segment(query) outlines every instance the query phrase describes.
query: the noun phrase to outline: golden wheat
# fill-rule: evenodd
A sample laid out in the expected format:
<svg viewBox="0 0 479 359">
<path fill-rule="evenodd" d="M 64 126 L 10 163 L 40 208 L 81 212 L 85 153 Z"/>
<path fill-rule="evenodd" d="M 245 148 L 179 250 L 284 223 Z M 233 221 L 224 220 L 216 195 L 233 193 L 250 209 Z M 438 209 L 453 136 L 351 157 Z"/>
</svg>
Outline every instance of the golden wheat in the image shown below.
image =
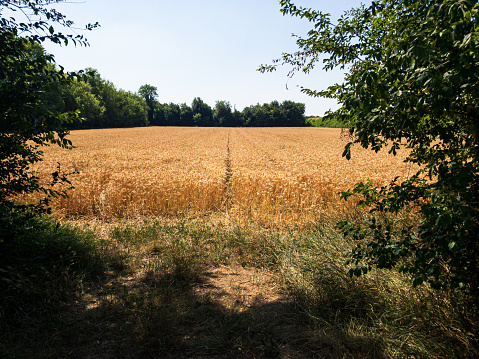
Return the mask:
<svg viewBox="0 0 479 359">
<path fill-rule="evenodd" d="M 342 155 L 346 141 L 341 140 L 341 129 L 311 128 L 266 128 L 260 129 L 246 128 L 232 130 L 231 138 L 235 140 L 231 144 L 234 190 L 233 201 L 240 212 L 240 217 L 265 223 L 285 223 L 297 225 L 315 221 L 318 217 L 331 212 L 345 210 L 347 204 L 339 200 L 339 192 L 353 187 L 355 183 L 369 179 L 379 185 L 385 184 L 397 175 L 407 177 L 411 170 L 410 165 L 403 164 L 404 154 L 397 156 L 390 156 L 387 152 L 376 154 L 361 148 L 354 148 L 352 160 L 347 161 Z"/>
<path fill-rule="evenodd" d="M 70 176 L 74 188 L 69 193 L 69 198 L 61 198 L 52 203 L 56 215 L 71 217 L 127 218 L 145 216 L 182 216 L 193 213 L 207 214 L 224 213 L 243 221 L 254 221 L 264 224 L 287 225 L 302 225 L 327 212 L 343 210 L 345 204 L 339 201 L 338 192 L 352 187 L 355 183 L 369 179 L 378 184 L 384 184 L 397 175 L 405 178 L 411 170 L 410 165 L 403 164 L 404 154 L 395 156 L 354 148 L 352 160 L 348 161 L 341 156 L 345 142 L 340 137 L 340 129 L 310 128 L 200 128 L 153 127 L 147 128 L 74 131 L 69 136 L 76 148 L 70 151 L 53 147 L 45 148 L 45 160 L 35 168 L 45 182 L 59 161 L 66 172 L 78 172 Z"/>
</svg>

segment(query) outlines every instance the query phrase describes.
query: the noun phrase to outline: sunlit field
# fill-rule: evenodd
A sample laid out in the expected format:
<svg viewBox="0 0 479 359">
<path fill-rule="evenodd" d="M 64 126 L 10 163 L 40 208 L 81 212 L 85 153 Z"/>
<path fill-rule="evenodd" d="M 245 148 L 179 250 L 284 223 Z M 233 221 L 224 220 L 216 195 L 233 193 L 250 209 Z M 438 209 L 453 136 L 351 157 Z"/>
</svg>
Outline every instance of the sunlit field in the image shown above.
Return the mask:
<svg viewBox="0 0 479 359">
<path fill-rule="evenodd" d="M 45 160 L 37 168 L 42 178 L 54 171 L 59 161 L 65 172 L 75 172 L 69 176 L 75 189 L 69 191 L 69 198 L 62 198 L 52 203 L 55 214 L 65 218 L 94 217 L 103 219 L 151 217 L 155 216 L 180 217 L 195 214 L 223 214 L 239 221 L 278 226 L 304 226 L 324 216 L 342 212 L 353 206 L 340 200 L 338 192 L 351 188 L 355 183 L 369 179 L 378 184 L 384 184 L 397 175 L 405 177 L 412 173 L 411 165 L 403 163 L 404 153 L 394 156 L 355 147 L 350 161 L 341 157 L 346 140 L 339 129 L 315 128 L 203 128 L 151 127 L 147 128 L 72 131 L 70 138 L 76 148 L 70 151 L 51 146 L 45 150 Z"/>
<path fill-rule="evenodd" d="M 74 185 L 68 197 L 52 201 L 54 217 L 31 220 L 28 232 L 15 231 L 22 240 L 1 259 L 8 262 L 2 273 L 5 293 L 0 302 L 7 309 L 0 312 L 0 342 L 0 358 L 62 357 L 85 358 L 238 358 L 363 358 L 368 359 L 477 357 L 474 332 L 475 317 L 464 316 L 467 303 L 459 292 L 438 292 L 427 286 L 412 287 L 408 276 L 388 269 L 374 270 L 358 278 L 349 277 L 344 255 L 357 242 L 342 234 L 336 225 L 342 218 L 360 224 L 368 215 L 367 208 L 358 210 L 355 200 L 341 201 L 338 193 L 368 179 L 381 186 L 397 176 L 408 177 L 417 170 L 404 163 L 405 151 L 395 156 L 354 147 L 350 162 L 341 156 L 348 139 L 339 129 L 315 128 L 230 128 L 155 127 L 145 128 L 73 131 L 70 137 L 76 148 L 67 151 L 53 146 L 45 149 L 45 159 L 36 169 L 44 182 L 60 163 Z M 418 220 L 415 213 L 399 213 L 402 219 Z"/>
</svg>

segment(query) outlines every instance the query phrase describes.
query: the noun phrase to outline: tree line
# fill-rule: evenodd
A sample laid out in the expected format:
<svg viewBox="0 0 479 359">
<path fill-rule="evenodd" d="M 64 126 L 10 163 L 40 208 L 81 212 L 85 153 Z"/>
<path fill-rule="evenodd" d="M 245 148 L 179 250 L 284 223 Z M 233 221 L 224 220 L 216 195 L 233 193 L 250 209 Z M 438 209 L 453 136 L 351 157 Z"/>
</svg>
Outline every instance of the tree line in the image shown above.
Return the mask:
<svg viewBox="0 0 479 359">
<path fill-rule="evenodd" d="M 157 98 L 157 87 L 147 84 L 140 87 L 139 91 L 135 93 L 118 89 L 112 82 L 102 79 L 98 71 L 90 67 L 82 71 L 82 76 L 65 82 L 52 98 L 54 103 L 63 111 L 78 111 L 81 120 L 69 124 L 69 129 L 111 128 L 153 126 L 187 126 L 260 127 L 298 127 L 306 125 L 305 110 L 305 104 L 289 101 L 280 102 L 274 101 L 262 105 L 258 104 L 244 108 L 240 112 L 227 101 L 217 101 L 214 107 L 210 106 L 199 97 L 194 98 L 191 104 L 160 103 Z"/>
</svg>

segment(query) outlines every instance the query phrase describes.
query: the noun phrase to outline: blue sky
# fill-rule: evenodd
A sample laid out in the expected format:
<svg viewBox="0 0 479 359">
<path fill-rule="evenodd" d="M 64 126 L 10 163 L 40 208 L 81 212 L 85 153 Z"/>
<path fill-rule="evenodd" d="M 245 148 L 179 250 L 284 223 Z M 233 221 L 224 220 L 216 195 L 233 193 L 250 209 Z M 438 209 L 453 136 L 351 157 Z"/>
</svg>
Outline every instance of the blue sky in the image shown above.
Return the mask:
<svg viewBox="0 0 479 359">
<path fill-rule="evenodd" d="M 294 52 L 297 48 L 291 33 L 306 34 L 311 27 L 308 21 L 281 15 L 278 0 L 139 0 L 134 2 L 123 0 L 86 0 L 75 3 L 67 2 L 55 6 L 79 27 L 89 22 L 100 22 L 101 28 L 84 34 L 91 44 L 89 48 L 71 46 L 61 47 L 51 44 L 46 45 L 47 51 L 55 55 L 56 61 L 68 70 L 77 70 L 89 67 L 97 69 L 102 76 L 124 90 L 137 91 L 141 85 L 148 83 L 157 87 L 160 103 L 191 103 L 194 97 L 200 97 L 213 108 L 217 100 L 227 100 L 239 110 L 247 106 L 265 102 L 290 100 L 306 104 L 306 115 L 321 115 L 330 108 L 337 108 L 337 104 L 332 100 L 312 98 L 300 92 L 299 86 L 321 89 L 342 80 L 342 71 L 325 72 L 319 69 L 308 75 L 298 74 L 291 79 L 287 78 L 288 67 L 265 75 L 256 71 L 260 64 L 269 63 L 283 52 Z M 333 18 L 338 17 L 343 11 L 360 5 L 358 0 L 337 0 L 333 1 L 313 0 L 297 0 L 294 4 L 321 10 L 332 14 Z"/>
</svg>

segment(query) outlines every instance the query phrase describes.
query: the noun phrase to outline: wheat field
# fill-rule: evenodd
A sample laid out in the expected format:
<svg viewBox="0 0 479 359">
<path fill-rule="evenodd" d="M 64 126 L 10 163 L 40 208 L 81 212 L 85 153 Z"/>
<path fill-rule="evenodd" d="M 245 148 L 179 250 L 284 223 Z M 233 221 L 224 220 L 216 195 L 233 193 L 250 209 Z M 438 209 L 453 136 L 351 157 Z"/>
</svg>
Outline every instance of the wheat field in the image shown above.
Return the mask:
<svg viewBox="0 0 479 359">
<path fill-rule="evenodd" d="M 369 179 L 381 186 L 396 176 L 407 177 L 413 172 L 410 164 L 403 163 L 405 152 L 395 156 L 354 147 L 351 160 L 343 159 L 342 154 L 346 140 L 342 138 L 340 129 L 317 128 L 214 128 L 150 127 L 144 128 L 73 131 L 69 136 L 76 148 L 67 150 L 52 146 L 45 149 L 45 160 L 34 167 L 43 181 L 47 181 L 49 173 L 53 172 L 59 162 L 65 172 L 75 172 L 69 176 L 75 189 L 69 190 L 69 198 L 60 198 L 52 202 L 54 213 L 63 218 L 87 218 L 94 217 L 104 219 L 162 216 L 179 218 L 199 214 L 220 214 L 241 221 L 252 221 L 264 225 L 289 226 L 303 226 L 313 222 L 323 215 L 346 211 L 351 205 L 339 200 L 338 192 L 351 188 L 355 183 Z"/>
</svg>

